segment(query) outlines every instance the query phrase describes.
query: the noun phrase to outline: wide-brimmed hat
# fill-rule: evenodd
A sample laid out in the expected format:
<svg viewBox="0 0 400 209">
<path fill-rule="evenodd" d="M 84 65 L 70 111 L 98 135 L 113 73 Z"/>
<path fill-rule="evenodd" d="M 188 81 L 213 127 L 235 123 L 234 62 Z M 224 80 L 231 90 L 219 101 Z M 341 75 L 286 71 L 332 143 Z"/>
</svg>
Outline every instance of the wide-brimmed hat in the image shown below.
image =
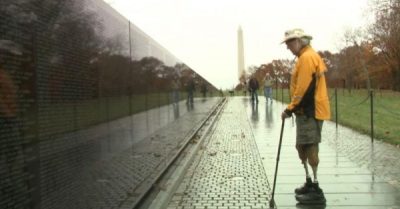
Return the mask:
<svg viewBox="0 0 400 209">
<path fill-rule="evenodd" d="M 287 41 L 291 39 L 297 38 L 301 38 L 306 37 L 310 39 L 311 41 L 312 37 L 312 36 L 305 33 L 303 29 L 295 28 L 297 29 L 287 30 L 284 35 L 284 39 L 281 43 L 281 44 L 286 42 Z"/>
</svg>

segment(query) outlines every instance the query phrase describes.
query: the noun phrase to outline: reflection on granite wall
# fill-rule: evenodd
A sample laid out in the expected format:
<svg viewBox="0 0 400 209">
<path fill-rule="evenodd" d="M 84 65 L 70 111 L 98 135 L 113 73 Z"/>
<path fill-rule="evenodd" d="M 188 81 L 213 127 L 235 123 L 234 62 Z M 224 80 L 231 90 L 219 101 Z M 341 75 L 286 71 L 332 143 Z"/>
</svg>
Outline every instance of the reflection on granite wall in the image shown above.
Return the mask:
<svg viewBox="0 0 400 209">
<path fill-rule="evenodd" d="M 195 92 L 217 96 L 217 89 L 101 0 L 0 0 L 0 208 L 69 208 L 117 208 L 133 204 L 141 194 L 143 184 L 160 166 L 183 141 L 173 133 L 189 133 L 202 119 L 202 114 L 187 114 L 192 108 L 185 109 L 186 98 L 189 107 L 193 107 L 191 96 Z M 212 109 L 218 99 L 209 98 L 198 103 L 197 111 Z M 180 117 L 186 120 L 185 127 L 174 124 Z M 154 152 L 159 145 L 164 148 L 162 152 Z"/>
</svg>

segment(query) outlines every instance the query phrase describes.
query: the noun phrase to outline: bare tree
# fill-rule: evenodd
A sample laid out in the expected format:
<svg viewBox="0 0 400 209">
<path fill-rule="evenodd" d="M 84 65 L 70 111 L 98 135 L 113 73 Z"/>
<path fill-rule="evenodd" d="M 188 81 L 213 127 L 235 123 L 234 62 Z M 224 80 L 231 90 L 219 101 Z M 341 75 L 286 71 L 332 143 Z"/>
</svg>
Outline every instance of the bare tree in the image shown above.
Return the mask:
<svg viewBox="0 0 400 209">
<path fill-rule="evenodd" d="M 380 1 L 374 0 L 372 8 L 375 14 L 375 23 L 370 26 L 369 31 L 372 37 L 372 41 L 375 46 L 375 50 L 376 54 L 380 60 L 381 70 L 387 70 L 391 74 L 390 79 L 391 77 L 392 88 L 395 90 L 400 90 L 400 22 L 400 0 L 386 0 Z"/>
</svg>

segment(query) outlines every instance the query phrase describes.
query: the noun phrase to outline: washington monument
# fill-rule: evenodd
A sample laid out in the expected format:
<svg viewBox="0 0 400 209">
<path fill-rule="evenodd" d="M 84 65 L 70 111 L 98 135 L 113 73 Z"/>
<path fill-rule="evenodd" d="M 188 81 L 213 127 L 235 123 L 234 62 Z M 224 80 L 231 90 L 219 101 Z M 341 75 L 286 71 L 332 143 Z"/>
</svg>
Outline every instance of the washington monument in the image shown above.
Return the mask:
<svg viewBox="0 0 400 209">
<path fill-rule="evenodd" d="M 245 80 L 241 81 L 241 79 L 245 73 L 244 53 L 243 38 L 243 32 L 241 26 L 239 26 L 238 31 L 238 80 L 241 82 L 245 82 L 243 81 Z"/>
</svg>

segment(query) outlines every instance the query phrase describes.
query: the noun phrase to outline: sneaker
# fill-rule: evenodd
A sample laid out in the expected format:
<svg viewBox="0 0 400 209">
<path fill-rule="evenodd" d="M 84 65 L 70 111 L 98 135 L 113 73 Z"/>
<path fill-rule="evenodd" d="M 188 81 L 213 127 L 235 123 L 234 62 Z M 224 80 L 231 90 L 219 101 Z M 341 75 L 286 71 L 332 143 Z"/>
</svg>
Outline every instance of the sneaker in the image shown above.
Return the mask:
<svg viewBox="0 0 400 209">
<path fill-rule="evenodd" d="M 306 178 L 306 181 L 303 186 L 295 189 L 295 194 L 300 195 L 298 194 L 303 194 L 313 191 L 313 184 L 311 178 Z"/>
<path fill-rule="evenodd" d="M 295 196 L 297 201 L 302 204 L 313 205 L 321 205 L 326 204 L 326 200 L 323 193 L 315 192 L 317 191 L 313 191 L 311 192 L 307 192 L 309 193 L 297 195 Z"/>
<path fill-rule="evenodd" d="M 298 202 L 296 205 L 296 209 L 326 209 L 326 206 L 328 205 L 324 204 L 316 204 L 312 205 L 308 204 L 303 204 Z"/>
<path fill-rule="evenodd" d="M 315 191 L 315 192 L 319 193 L 323 193 L 323 190 L 319 187 L 319 183 L 312 183 L 312 186 Z"/>
</svg>

